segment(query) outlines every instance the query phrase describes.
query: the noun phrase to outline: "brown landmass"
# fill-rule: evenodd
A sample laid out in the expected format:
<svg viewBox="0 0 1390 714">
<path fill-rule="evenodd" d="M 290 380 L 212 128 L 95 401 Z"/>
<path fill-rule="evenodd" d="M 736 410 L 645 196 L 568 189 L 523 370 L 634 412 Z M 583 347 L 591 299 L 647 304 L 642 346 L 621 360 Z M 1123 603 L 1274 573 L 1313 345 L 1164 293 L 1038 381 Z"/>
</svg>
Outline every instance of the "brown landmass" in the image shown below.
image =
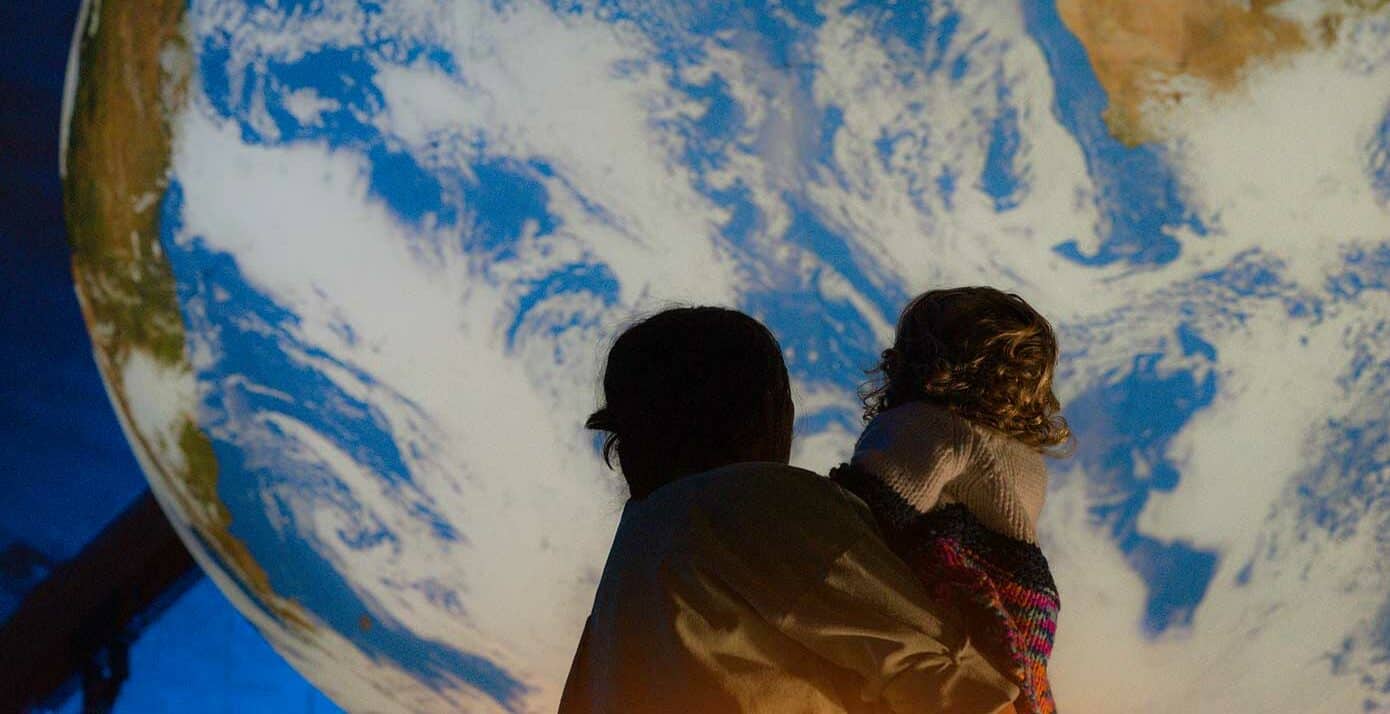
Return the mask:
<svg viewBox="0 0 1390 714">
<path fill-rule="evenodd" d="M 138 448 L 159 471 L 148 476 L 164 480 L 165 493 L 175 498 L 198 534 L 265 609 L 291 626 L 310 630 L 310 622 L 298 604 L 274 594 L 267 575 L 243 543 L 230 532 L 232 517 L 217 492 L 218 466 L 209 437 L 186 415 L 175 444 L 157 444 L 158 435 L 139 433 L 122 381 L 125 364 L 137 351 L 174 370 L 188 371 L 184 327 L 176 296 L 174 275 L 160 245 L 159 209 L 168 184 L 171 147 L 170 110 L 182 103 L 193 60 L 180 28 L 187 0 L 144 0 L 140 2 L 98 2 L 90 6 L 99 30 L 93 34 L 81 27 L 77 84 L 69 122 L 63 186 L 65 215 L 72 252 L 74 281 L 100 370 Z M 182 450 L 182 469 L 161 456 L 161 448 Z"/>
<path fill-rule="evenodd" d="M 1174 78 L 1187 77 L 1201 81 L 1212 92 L 1227 92 L 1238 86 L 1252 66 L 1335 40 L 1340 23 L 1353 16 L 1387 7 L 1390 0 L 1329 0 L 1326 12 L 1312 28 L 1273 12 L 1284 0 L 1162 0 L 1057 0 L 1061 20 L 1083 45 L 1099 81 L 1110 99 L 1104 118 L 1113 136 L 1130 146 L 1162 138 L 1144 115 L 1148 104 L 1181 104 L 1184 95 L 1170 83 Z"/>
</svg>

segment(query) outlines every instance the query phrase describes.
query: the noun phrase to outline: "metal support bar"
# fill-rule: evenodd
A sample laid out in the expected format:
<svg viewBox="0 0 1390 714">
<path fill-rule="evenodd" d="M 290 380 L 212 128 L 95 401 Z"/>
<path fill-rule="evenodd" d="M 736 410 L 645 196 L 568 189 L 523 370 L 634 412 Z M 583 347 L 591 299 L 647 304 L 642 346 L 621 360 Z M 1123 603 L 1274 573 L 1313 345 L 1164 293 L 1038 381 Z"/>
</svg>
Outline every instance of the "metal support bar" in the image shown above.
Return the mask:
<svg viewBox="0 0 1390 714">
<path fill-rule="evenodd" d="M 126 676 L 128 644 L 136 633 L 198 578 L 199 570 L 150 492 L 146 491 L 89 543 L 75 558 L 55 568 L 51 575 L 33 589 L 0 630 L 0 713 L 24 711 L 72 690 L 80 674 L 90 705 L 99 706 L 105 698 L 107 712 Z"/>
</svg>

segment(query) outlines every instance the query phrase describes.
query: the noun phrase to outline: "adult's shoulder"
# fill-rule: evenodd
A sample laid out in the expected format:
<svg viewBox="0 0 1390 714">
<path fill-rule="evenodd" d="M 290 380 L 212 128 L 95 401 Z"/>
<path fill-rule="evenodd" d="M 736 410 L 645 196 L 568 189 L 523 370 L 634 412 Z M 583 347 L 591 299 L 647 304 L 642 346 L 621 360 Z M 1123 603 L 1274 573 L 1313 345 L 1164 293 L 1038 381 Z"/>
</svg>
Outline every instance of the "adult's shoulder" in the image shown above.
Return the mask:
<svg viewBox="0 0 1390 714">
<path fill-rule="evenodd" d="M 725 466 L 695 477 L 691 484 L 696 499 L 713 512 L 721 513 L 730 518 L 750 518 L 772 528 L 782 524 L 800 528 L 817 528 L 829 526 L 845 518 L 872 520 L 867 510 L 858 499 L 827 477 L 803 468 L 773 462 L 748 462 Z"/>
<path fill-rule="evenodd" d="M 770 616 L 783 610 L 794 598 L 823 579 L 833 563 L 863 539 L 876 535 L 871 516 L 864 504 L 825 476 L 803 469 L 773 463 L 747 463 L 726 467 L 693 477 L 685 485 L 689 490 L 689 542 L 693 555 Z"/>
</svg>

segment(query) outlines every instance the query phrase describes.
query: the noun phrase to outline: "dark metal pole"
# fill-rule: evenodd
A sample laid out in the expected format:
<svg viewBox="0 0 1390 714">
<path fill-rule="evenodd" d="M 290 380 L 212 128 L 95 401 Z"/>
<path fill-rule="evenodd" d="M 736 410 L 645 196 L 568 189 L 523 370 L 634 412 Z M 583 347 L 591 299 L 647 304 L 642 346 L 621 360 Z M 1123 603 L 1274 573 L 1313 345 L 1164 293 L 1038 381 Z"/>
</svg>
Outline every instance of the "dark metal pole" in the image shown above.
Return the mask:
<svg viewBox="0 0 1390 714">
<path fill-rule="evenodd" d="M 127 649 L 133 635 L 194 582 L 201 573 L 148 490 L 118 516 L 72 560 L 55 568 L 51 575 L 33 589 L 0 629 L 0 713 L 25 711 L 72 689 L 80 675 L 86 693 L 84 705 L 94 712 L 109 711 L 127 673 Z"/>
</svg>

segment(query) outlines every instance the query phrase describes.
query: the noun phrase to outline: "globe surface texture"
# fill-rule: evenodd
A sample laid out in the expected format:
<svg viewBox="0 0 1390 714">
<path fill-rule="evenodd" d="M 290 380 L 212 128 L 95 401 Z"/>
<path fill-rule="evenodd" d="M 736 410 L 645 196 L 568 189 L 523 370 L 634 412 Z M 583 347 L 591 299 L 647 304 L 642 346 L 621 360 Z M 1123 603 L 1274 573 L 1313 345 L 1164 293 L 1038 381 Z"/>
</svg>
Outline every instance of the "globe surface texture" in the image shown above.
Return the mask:
<svg viewBox="0 0 1390 714">
<path fill-rule="evenodd" d="M 428 2 L 422 0 L 89 1 L 75 30 L 62 132 L 62 164 L 75 282 L 110 398 L 155 493 L 205 571 L 290 662 L 338 702 L 355 711 L 553 712 L 625 495 L 581 422 L 594 407 L 605 346 L 634 317 L 674 303 L 734 305 L 767 322 L 784 346 L 798 409 L 794 463 L 823 473 L 847 456 L 862 424 L 856 393 L 910 296 L 930 287 L 985 283 L 1021 294 L 1053 321 L 1062 347 L 1055 385 L 1080 446 L 1074 458 L 1053 460 L 1041 532 L 1064 601 L 1051 676 L 1065 712 L 1352 712 L 1390 709 L 1390 80 L 1390 8 L 1384 0 L 1255 3 L 1076 0 L 958 3 Z"/>
</svg>

